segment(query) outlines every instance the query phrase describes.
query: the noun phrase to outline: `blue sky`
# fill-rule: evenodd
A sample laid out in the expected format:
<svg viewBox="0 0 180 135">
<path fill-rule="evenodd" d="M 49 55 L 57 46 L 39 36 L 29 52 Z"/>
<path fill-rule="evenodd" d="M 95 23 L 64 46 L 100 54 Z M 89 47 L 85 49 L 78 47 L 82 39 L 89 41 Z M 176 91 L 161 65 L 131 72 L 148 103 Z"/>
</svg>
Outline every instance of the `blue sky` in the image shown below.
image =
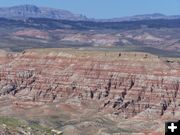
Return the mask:
<svg viewBox="0 0 180 135">
<path fill-rule="evenodd" d="M 25 4 L 33 4 L 33 5 L 49 7 L 64 9 L 68 10 L 74 13 L 86 15 L 87 17 L 94 18 L 111 18 L 127 16 L 135 15 L 140 14 L 161 13 L 168 15 L 180 15 L 180 0 L 0 0 L 0 7 L 16 5 Z"/>
</svg>

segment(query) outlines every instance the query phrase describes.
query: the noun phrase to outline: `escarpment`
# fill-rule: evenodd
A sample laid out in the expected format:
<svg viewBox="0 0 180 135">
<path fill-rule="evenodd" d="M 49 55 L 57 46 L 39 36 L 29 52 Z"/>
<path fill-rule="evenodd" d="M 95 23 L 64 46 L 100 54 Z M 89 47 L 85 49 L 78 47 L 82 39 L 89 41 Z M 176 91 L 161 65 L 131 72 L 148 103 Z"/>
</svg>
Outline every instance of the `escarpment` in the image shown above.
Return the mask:
<svg viewBox="0 0 180 135">
<path fill-rule="evenodd" d="M 94 102 L 94 106 L 98 106 L 99 113 L 108 113 L 118 117 L 128 119 L 126 118 L 140 117 L 142 114 L 145 118 L 145 113 L 150 110 L 154 116 L 159 118 L 169 114 L 169 116 L 176 116 L 176 112 L 180 111 L 180 66 L 179 62 L 175 60 L 170 63 L 163 59 L 150 54 L 131 52 L 133 53 L 121 52 L 83 51 L 67 49 L 51 50 L 41 49 L 43 50 L 28 50 L 22 53 L 14 54 L 5 54 L 0 56 L 1 61 L 0 64 L 0 96 L 13 97 L 12 104 L 18 108 L 19 107 L 27 108 L 42 104 L 64 103 L 68 100 L 68 104 L 73 104 L 72 99 L 76 99 L 81 103 L 88 101 Z"/>
</svg>

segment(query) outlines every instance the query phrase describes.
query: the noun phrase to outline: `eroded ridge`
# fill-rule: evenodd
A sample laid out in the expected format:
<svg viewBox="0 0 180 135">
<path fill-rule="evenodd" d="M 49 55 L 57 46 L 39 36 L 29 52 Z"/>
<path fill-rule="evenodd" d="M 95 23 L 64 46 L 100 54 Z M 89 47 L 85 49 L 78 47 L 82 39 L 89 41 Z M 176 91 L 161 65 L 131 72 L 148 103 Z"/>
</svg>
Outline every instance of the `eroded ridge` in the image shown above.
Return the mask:
<svg viewBox="0 0 180 135">
<path fill-rule="evenodd" d="M 149 110 L 158 117 L 170 113 L 173 115 L 179 111 L 180 99 L 180 64 L 175 60 L 165 60 L 153 55 L 142 53 L 109 52 L 82 51 L 67 49 L 67 50 L 60 49 L 58 50 L 29 50 L 19 54 L 10 54 L 2 55 L 1 58 L 2 59 L 0 69 L 0 95 L 2 96 L 13 95 L 13 104 L 18 107 L 25 107 L 23 108 L 31 107 L 35 105 L 64 101 L 68 99 L 76 99 L 81 102 L 85 100 L 92 100 L 100 112 L 104 112 L 124 118 L 128 118 L 141 116 L 144 113 Z"/>
</svg>

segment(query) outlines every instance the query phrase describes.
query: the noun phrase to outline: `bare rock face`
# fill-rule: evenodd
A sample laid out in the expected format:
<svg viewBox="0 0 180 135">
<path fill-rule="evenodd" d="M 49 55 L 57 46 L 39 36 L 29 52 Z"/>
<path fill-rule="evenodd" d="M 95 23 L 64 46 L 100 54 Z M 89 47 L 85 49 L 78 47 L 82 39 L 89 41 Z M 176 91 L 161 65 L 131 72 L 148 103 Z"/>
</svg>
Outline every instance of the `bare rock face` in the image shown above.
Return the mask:
<svg viewBox="0 0 180 135">
<path fill-rule="evenodd" d="M 131 120 L 142 120 L 146 121 L 174 119 L 179 118 L 180 102 L 180 63 L 178 59 L 167 59 L 149 54 L 142 53 L 110 52 L 82 51 L 69 49 L 49 50 L 44 49 L 42 50 L 28 50 L 23 53 L 17 54 L 11 54 L 11 57 L 4 55 L 0 58 L 6 60 L 0 64 L 0 94 L 2 98 L 6 96 L 11 99 L 13 107 L 26 109 L 40 106 L 39 110 L 42 106 L 43 113 L 50 115 L 56 111 L 52 109 L 45 109 L 47 104 L 55 105 L 58 108 L 63 108 L 67 114 L 75 112 L 78 114 L 84 115 L 87 117 L 94 113 L 89 110 L 93 108 L 96 112 L 94 115 L 102 116 L 118 122 L 118 119 Z M 98 127 L 102 124 L 98 121 L 94 123 L 88 123 L 88 127 Z M 87 128 L 87 121 L 77 125 L 76 128 Z M 0 113 L 4 113 L 1 109 Z M 75 116 L 71 114 L 71 118 Z M 94 129 L 94 131 L 101 132 Z M 80 131 L 77 132 L 81 135 Z"/>
</svg>

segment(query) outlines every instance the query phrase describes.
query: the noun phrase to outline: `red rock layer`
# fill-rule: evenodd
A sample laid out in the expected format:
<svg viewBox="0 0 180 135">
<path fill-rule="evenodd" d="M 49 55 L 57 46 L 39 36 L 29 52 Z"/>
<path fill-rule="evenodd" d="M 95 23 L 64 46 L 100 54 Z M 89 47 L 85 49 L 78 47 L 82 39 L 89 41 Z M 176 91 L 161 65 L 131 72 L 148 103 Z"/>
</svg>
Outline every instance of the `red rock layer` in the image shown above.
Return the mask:
<svg viewBox="0 0 180 135">
<path fill-rule="evenodd" d="M 168 113 L 174 117 L 180 108 L 180 65 L 177 60 L 166 60 L 149 54 L 139 53 L 100 52 L 91 51 L 63 50 L 30 50 L 20 54 L 6 55 L 0 58 L 2 60 L 0 63 L 0 95 L 14 95 L 16 98 L 14 104 L 21 107 L 25 107 L 52 102 L 61 102 L 65 99 L 77 99 L 80 101 L 87 100 L 91 100 L 99 104 L 99 108 L 100 112 L 107 112 L 120 117 L 125 118 L 137 117 L 142 115 L 145 116 L 146 111 L 151 111 L 151 113 L 158 117 L 163 116 Z"/>
</svg>

